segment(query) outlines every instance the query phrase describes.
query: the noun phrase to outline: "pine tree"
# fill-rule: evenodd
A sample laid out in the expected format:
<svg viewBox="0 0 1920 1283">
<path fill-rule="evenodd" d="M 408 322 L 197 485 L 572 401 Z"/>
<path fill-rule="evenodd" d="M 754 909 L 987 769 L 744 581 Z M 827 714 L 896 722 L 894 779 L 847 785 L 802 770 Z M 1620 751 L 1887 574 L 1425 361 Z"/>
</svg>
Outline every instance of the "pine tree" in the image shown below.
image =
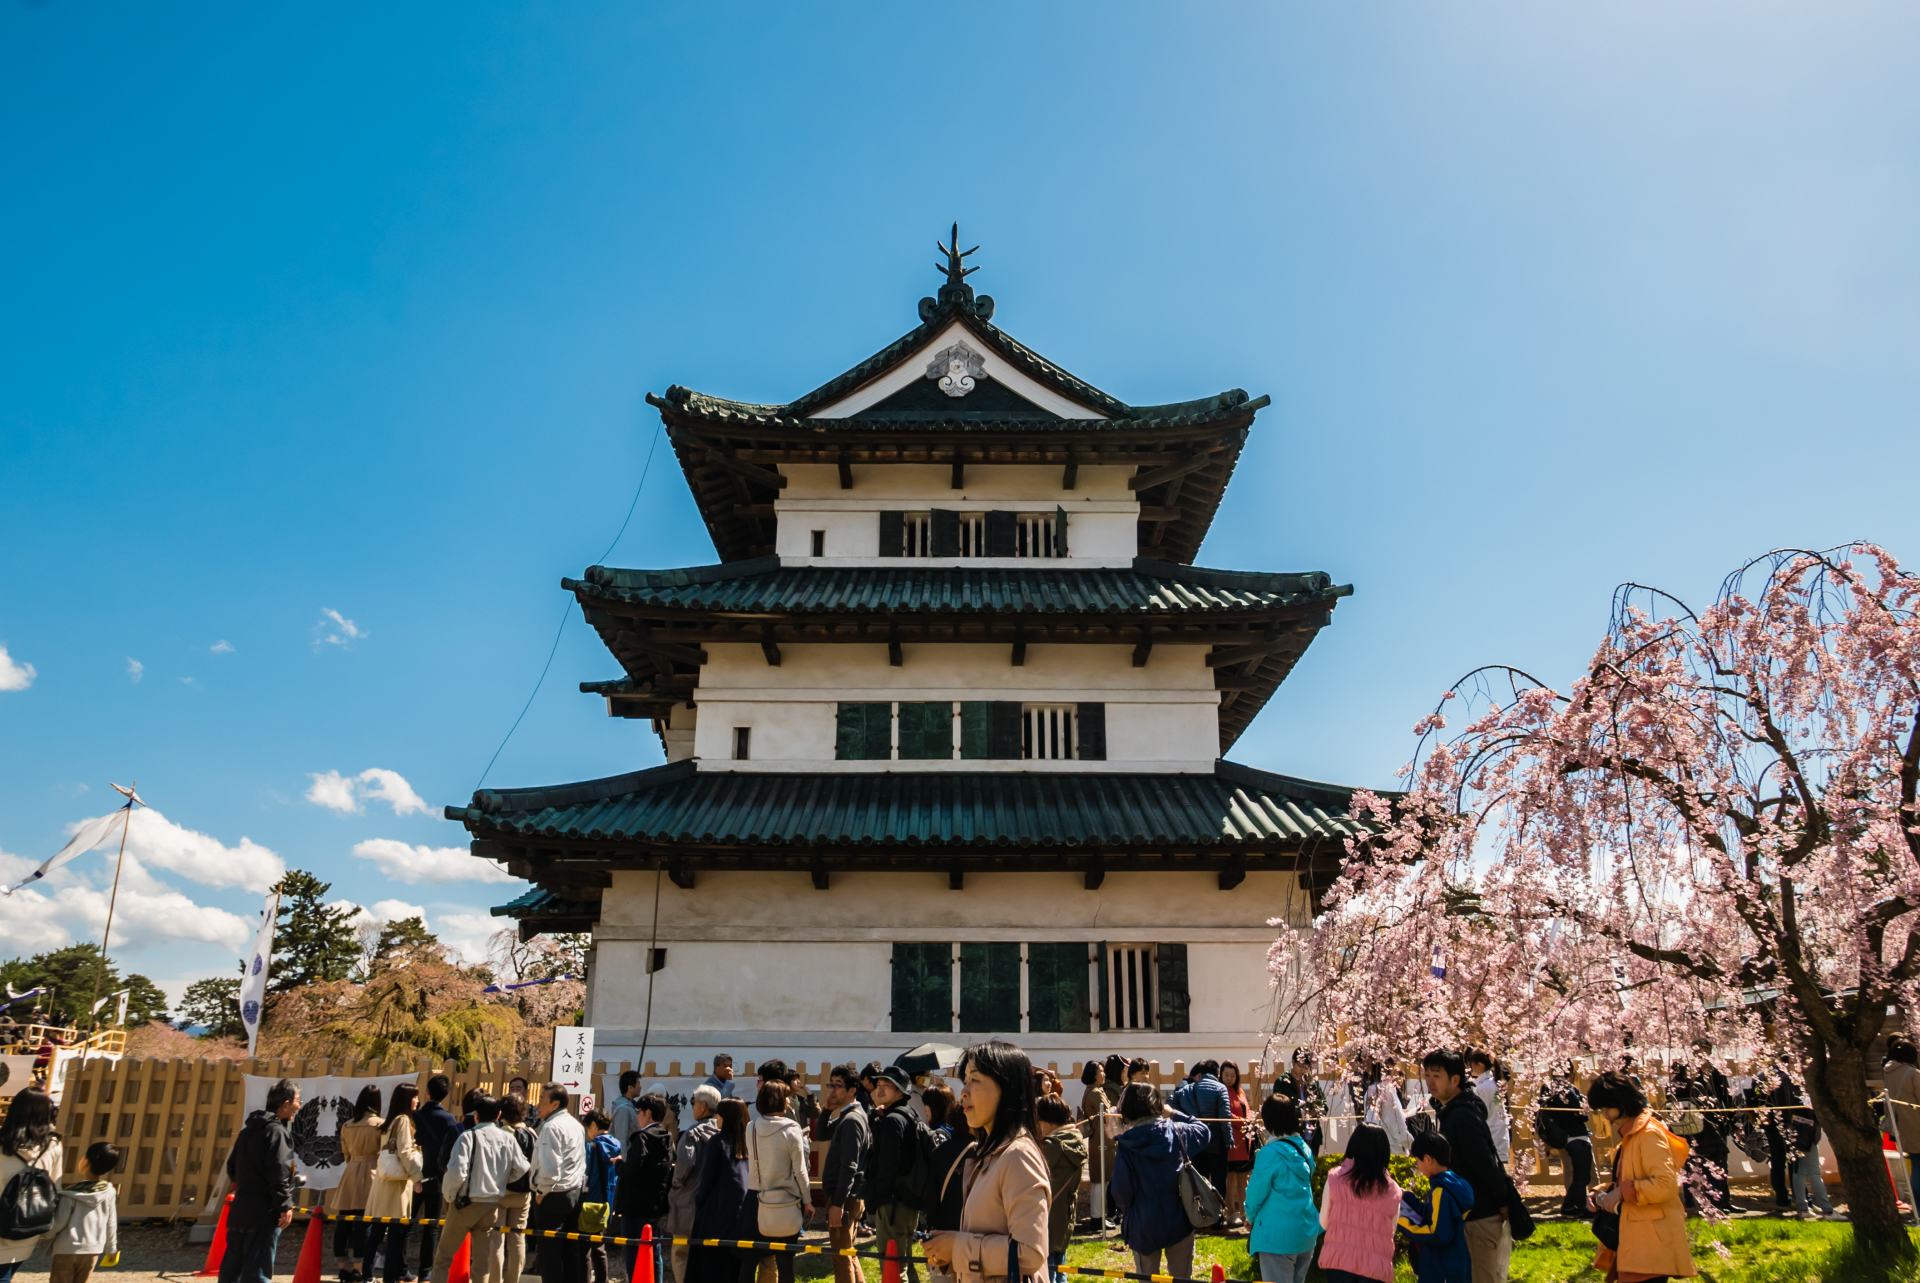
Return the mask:
<svg viewBox="0 0 1920 1283">
<path fill-rule="evenodd" d="M 344 980 L 351 976 L 362 952 L 352 921 L 353 910 L 326 904 L 323 899 L 332 885 L 303 870 L 288 870 L 276 888 L 281 898 L 274 936 L 269 993 L 280 993 L 312 984 Z"/>
<path fill-rule="evenodd" d="M 180 1007 L 182 1024 L 203 1026 L 202 1037 L 245 1037 L 245 1028 L 239 1018 L 238 995 L 241 982 L 238 977 L 211 977 L 196 981 L 186 989 Z"/>
<path fill-rule="evenodd" d="M 368 962 L 369 976 L 397 967 L 404 966 L 426 959 L 444 960 L 445 952 L 435 936 L 428 931 L 421 916 L 413 916 L 388 922 L 381 927 Z"/>
</svg>

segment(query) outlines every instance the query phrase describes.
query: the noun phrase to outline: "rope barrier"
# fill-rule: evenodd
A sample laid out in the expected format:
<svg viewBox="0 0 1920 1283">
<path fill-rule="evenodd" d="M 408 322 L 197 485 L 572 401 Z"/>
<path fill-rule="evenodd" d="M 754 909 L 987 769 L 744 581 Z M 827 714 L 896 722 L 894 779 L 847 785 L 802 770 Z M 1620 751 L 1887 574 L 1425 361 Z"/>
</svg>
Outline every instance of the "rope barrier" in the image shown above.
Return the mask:
<svg viewBox="0 0 1920 1283">
<path fill-rule="evenodd" d="M 778 1241 L 670 1236 L 646 1239 L 636 1237 L 521 1228 L 513 1229 L 497 1225 L 477 1228 L 485 1232 L 513 1232 L 529 1238 L 559 1239 L 605 1243 L 610 1245 L 691 1246 L 790 1253 L 794 1254 L 890 1260 L 905 1264 L 927 1265 L 925 1255 L 847 1248 L 837 1249 L 827 1245 Z M 1210 1279 L 1146 1273 L 1107 1268 L 1061 1265 L 1055 1272 L 1076 1277 L 1129 1280 L 1139 1283 L 1211 1283 Z M 375 1224 L 420 1226 L 448 1224 L 445 1218 L 372 1217 L 359 1214 L 332 1213 L 320 1208 L 296 1208 L 295 1217 L 318 1217 L 323 1220 Z"/>
</svg>

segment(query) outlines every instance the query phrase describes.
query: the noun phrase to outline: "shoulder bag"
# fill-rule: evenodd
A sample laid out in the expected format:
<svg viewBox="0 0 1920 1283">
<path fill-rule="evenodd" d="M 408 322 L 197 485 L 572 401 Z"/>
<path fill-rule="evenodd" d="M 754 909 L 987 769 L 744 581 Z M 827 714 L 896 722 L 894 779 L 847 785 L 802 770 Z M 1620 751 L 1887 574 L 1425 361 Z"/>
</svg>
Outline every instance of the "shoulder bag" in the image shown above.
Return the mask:
<svg viewBox="0 0 1920 1283">
<path fill-rule="evenodd" d="M 397 1122 L 388 1132 L 376 1160 L 376 1175 L 383 1179 L 395 1181 L 405 1181 L 410 1179 L 404 1160 L 396 1147 L 399 1128 Z"/>
<path fill-rule="evenodd" d="M 1223 1215 L 1223 1203 L 1220 1193 L 1190 1161 L 1185 1144 L 1175 1132 L 1176 1139 L 1182 1163 L 1177 1174 L 1177 1191 L 1189 1223 L 1196 1229 L 1208 1229 L 1218 1224 Z"/>
</svg>

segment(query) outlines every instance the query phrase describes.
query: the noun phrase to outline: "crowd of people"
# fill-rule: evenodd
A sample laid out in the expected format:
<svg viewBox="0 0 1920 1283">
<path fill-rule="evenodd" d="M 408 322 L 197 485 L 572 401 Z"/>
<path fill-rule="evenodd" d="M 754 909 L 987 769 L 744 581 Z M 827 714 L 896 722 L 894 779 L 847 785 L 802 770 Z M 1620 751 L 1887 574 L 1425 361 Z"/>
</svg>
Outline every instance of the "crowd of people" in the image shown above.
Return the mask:
<svg viewBox="0 0 1920 1283">
<path fill-rule="evenodd" d="M 1166 1093 L 1146 1060 L 1113 1056 L 1084 1065 L 1076 1105 L 1057 1076 L 1002 1040 L 967 1050 L 952 1082 L 897 1065 L 833 1066 L 816 1101 L 796 1068 L 768 1059 L 750 1084 L 736 1078 L 728 1055 L 680 1106 L 627 1070 L 609 1107 L 575 1115 L 567 1088 L 513 1080 L 501 1095 L 469 1090 L 453 1110 L 448 1076 L 361 1092 L 338 1135 L 345 1170 L 324 1199 L 340 1283 L 446 1283 L 459 1245 L 469 1239 L 478 1283 L 515 1283 L 528 1271 L 551 1283 L 612 1283 L 633 1278 L 646 1235 L 660 1283 L 793 1283 L 793 1245 L 818 1224 L 835 1250 L 858 1245 L 898 1258 L 909 1278 L 1055 1279 L 1076 1230 L 1119 1236 L 1139 1272 L 1191 1277 L 1196 1234 L 1244 1229 L 1268 1283 L 1303 1283 L 1315 1261 L 1333 1283 L 1390 1279 L 1402 1245 L 1427 1283 L 1505 1279 L 1514 1242 L 1532 1227 L 1517 1184 L 1506 1074 L 1486 1052 L 1432 1051 L 1409 1078 L 1373 1063 L 1329 1084 L 1300 1052 L 1265 1092 L 1251 1098 L 1235 1064 L 1204 1059 Z M 1833 1216 L 1818 1165 L 1818 1126 L 1800 1088 L 1779 1068 L 1738 1086 L 1706 1058 L 1672 1066 L 1660 1118 L 1630 1062 L 1577 1086 L 1571 1064 L 1539 1088 L 1532 1119 L 1537 1138 L 1562 1157 L 1566 1215 L 1592 1219 L 1603 1270 L 1623 1283 L 1690 1275 L 1686 1211 L 1728 1207 L 1728 1146 L 1767 1156 L 1780 1206 Z M 18 1092 L 0 1129 L 0 1283 L 6 1283 L 40 1238 L 53 1240 L 53 1283 L 81 1283 L 116 1251 L 113 1145 L 89 1146 L 75 1182 L 61 1189 L 63 1151 L 46 1091 Z M 220 1283 L 266 1283 L 300 1194 L 288 1124 L 301 1107 L 298 1085 L 282 1079 L 244 1123 L 225 1164 L 233 1192 Z M 1888 1048 L 1887 1085 L 1896 1100 L 1920 1100 L 1920 1053 L 1899 1037 Z M 1920 1158 L 1920 1105 L 1894 1110 L 1903 1149 Z M 1618 1138 L 1609 1172 L 1596 1182 L 1592 1119 Z M 835 1283 L 856 1283 L 858 1263 L 836 1253 Z M 1316 1165 L 1323 1149 L 1340 1156 L 1316 1194 Z M 1398 1155 L 1423 1179 L 1403 1187 L 1392 1169 Z M 535 1239 L 530 1261 L 527 1230 L 588 1235 Z"/>
</svg>

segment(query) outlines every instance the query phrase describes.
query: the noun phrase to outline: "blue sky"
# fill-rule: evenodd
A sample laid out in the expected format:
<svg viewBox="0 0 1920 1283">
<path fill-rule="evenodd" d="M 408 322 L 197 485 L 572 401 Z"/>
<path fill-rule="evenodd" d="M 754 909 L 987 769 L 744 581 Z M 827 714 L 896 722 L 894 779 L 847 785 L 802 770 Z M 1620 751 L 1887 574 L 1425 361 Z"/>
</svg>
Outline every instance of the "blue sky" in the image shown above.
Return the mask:
<svg viewBox="0 0 1920 1283">
<path fill-rule="evenodd" d="M 274 861 L 316 870 L 358 904 L 414 905 L 471 948 L 504 893 L 437 853 L 462 841 L 437 808 L 466 797 L 533 684 L 566 601 L 557 580 L 597 558 L 620 524 L 659 422 L 641 398 L 674 382 L 753 400 L 790 398 L 906 331 L 933 285 L 932 242 L 956 216 L 1007 330 L 1124 400 L 1162 402 L 1238 386 L 1271 396 L 1201 560 L 1215 566 L 1326 570 L 1358 589 L 1233 756 L 1305 776 L 1384 786 L 1409 752 L 1408 727 L 1460 671 L 1496 659 L 1564 679 L 1592 649 L 1615 582 L 1632 577 L 1703 597 L 1737 561 L 1773 546 L 1872 538 L 1920 558 L 1913 414 L 1920 387 L 1919 13 L 1899 4 L 734 6 L 119 6 L 50 2 L 0 5 L 0 246 L 0 646 L 0 873 L 42 858 L 132 776 L 172 826 L 139 831 L 125 956 L 171 988 L 228 968 Z M 576 617 L 545 686 L 488 782 L 527 785 L 613 773 L 657 761 L 653 736 L 573 688 L 616 667 Z M 664 448 L 611 562 L 655 567 L 711 561 L 713 552 Z M 45 900 L 0 902 L 0 956 L 92 933 L 109 860 L 91 855 Z"/>
</svg>

